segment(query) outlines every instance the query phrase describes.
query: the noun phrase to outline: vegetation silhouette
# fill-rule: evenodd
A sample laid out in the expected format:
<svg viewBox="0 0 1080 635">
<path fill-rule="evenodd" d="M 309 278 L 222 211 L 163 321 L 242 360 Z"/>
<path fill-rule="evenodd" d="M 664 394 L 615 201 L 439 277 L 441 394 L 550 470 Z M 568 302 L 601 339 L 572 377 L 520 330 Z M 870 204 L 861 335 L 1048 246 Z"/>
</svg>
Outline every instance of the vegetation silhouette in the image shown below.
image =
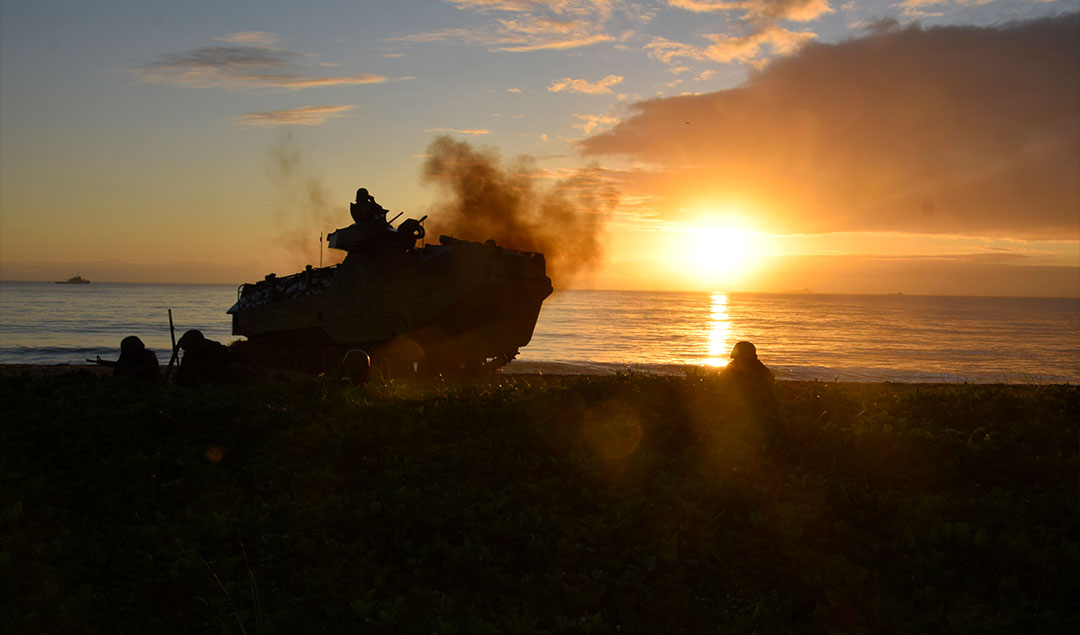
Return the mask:
<svg viewBox="0 0 1080 635">
<path fill-rule="evenodd" d="M 0 377 L 0 406 L 7 415 L 0 429 L 0 541 L 0 622 L 6 632 L 190 632 L 204 630 L 282 632 L 609 632 L 892 631 L 1075 632 L 1080 620 L 1075 601 L 1078 389 L 1070 386 L 881 385 L 777 382 L 778 425 L 768 444 L 754 425 L 741 425 L 728 386 L 713 373 L 690 376 L 496 377 L 454 386 L 433 382 L 421 389 L 373 383 L 361 388 L 330 381 L 261 381 L 236 385 L 168 386 L 133 397 L 120 381 L 88 374 Z"/>
</svg>

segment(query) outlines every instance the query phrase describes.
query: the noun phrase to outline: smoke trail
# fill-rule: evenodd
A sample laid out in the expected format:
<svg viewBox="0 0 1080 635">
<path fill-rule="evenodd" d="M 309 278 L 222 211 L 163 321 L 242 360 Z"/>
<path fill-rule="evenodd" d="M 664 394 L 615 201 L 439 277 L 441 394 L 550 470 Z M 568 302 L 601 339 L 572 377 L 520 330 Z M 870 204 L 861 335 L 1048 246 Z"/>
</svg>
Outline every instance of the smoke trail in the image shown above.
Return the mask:
<svg viewBox="0 0 1080 635">
<path fill-rule="evenodd" d="M 548 266 L 548 274 L 557 284 L 566 282 L 598 265 L 603 255 L 604 228 L 608 217 L 618 201 L 618 192 L 605 178 L 601 168 L 585 168 L 549 187 L 537 185 L 541 174 L 531 157 L 522 156 L 504 164 L 495 149 L 474 149 L 469 143 L 440 135 L 429 146 L 427 159 L 423 167 L 423 182 L 438 184 L 447 196 L 432 209 L 430 222 L 433 233 L 442 233 L 468 240 L 482 241 L 490 238 L 506 248 L 544 252 Z"/>
<path fill-rule="evenodd" d="M 274 215 L 278 230 L 275 241 L 286 250 L 290 258 L 289 268 L 298 269 L 307 264 L 317 265 L 320 261 L 318 236 L 347 223 L 347 215 L 343 216 L 340 205 L 331 205 L 323 180 L 312 173 L 305 163 L 300 150 L 291 133 L 285 133 L 270 148 L 269 176 L 276 190 L 276 200 Z M 343 259 L 344 253 L 323 248 L 323 265 L 335 264 Z"/>
</svg>

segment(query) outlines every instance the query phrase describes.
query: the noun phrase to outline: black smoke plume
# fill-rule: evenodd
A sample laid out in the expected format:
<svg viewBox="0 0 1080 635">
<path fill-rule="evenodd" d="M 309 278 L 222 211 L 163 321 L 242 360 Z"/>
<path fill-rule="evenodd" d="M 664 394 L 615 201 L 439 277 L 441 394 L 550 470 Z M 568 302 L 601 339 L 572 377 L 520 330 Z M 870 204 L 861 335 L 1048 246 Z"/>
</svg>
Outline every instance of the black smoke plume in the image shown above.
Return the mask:
<svg viewBox="0 0 1080 635">
<path fill-rule="evenodd" d="M 501 247 L 545 253 L 549 275 L 557 286 L 566 284 L 599 264 L 603 255 L 606 221 L 618 201 L 618 193 L 600 168 L 586 168 L 549 186 L 540 184 L 542 174 L 532 157 L 522 156 L 505 163 L 494 148 L 476 149 L 466 142 L 440 135 L 429 145 L 422 175 L 423 181 L 438 185 L 445 196 L 431 210 L 430 228 L 433 234 L 441 233 L 467 240 L 482 241 L 493 238 Z"/>
</svg>

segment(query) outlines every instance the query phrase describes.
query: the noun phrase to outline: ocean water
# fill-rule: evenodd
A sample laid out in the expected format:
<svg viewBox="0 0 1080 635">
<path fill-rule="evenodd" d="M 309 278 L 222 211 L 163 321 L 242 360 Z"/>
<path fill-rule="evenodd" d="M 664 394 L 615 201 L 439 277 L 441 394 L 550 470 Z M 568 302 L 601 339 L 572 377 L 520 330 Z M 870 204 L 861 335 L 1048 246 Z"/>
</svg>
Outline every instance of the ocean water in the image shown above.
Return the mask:
<svg viewBox="0 0 1080 635">
<path fill-rule="evenodd" d="M 723 366 L 735 341 L 754 341 L 761 359 L 782 379 L 861 381 L 1005 383 L 1080 383 L 1080 299 L 716 293 L 559 290 L 545 301 L 531 342 L 503 372 L 610 373 L 624 370 L 681 374 L 688 367 Z M 52 283 L 0 282 L 0 363 L 81 364 L 97 355 L 115 360 L 121 338 L 136 334 L 167 363 L 170 351 L 168 309 L 172 309 L 177 336 L 194 327 L 215 341 L 232 342 L 230 317 L 225 312 L 236 299 L 237 287 L 228 285 L 134 284 L 57 285 Z"/>
<path fill-rule="evenodd" d="M 129 335 L 137 335 L 155 352 L 162 364 L 167 363 L 171 354 L 169 310 L 173 312 L 177 340 L 188 329 L 198 328 L 210 339 L 227 342 L 239 339 L 231 335 L 231 317 L 224 312 L 236 301 L 237 287 L 222 285 L 95 283 L 87 285 L 73 285 L 36 282 L 0 282 L 0 363 L 59 364 L 82 364 L 98 355 L 105 359 L 117 359 L 120 340 Z"/>
</svg>

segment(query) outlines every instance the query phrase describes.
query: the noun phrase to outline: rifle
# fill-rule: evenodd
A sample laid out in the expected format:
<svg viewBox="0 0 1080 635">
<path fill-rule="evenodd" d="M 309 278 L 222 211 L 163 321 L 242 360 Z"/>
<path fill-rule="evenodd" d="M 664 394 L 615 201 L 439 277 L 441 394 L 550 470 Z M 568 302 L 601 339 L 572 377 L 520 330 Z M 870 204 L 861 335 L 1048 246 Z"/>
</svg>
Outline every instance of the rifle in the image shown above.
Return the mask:
<svg viewBox="0 0 1080 635">
<path fill-rule="evenodd" d="M 100 356 L 96 356 L 96 359 L 91 359 L 87 358 L 85 361 L 94 363 L 99 366 L 114 367 L 119 365 L 119 361 L 103 360 Z"/>
<path fill-rule="evenodd" d="M 172 343 L 172 353 L 165 374 L 165 381 L 168 381 L 174 364 L 177 360 L 178 354 L 178 349 L 175 336 L 175 332 L 171 308 L 168 311 L 169 318 L 170 332 Z"/>
</svg>

